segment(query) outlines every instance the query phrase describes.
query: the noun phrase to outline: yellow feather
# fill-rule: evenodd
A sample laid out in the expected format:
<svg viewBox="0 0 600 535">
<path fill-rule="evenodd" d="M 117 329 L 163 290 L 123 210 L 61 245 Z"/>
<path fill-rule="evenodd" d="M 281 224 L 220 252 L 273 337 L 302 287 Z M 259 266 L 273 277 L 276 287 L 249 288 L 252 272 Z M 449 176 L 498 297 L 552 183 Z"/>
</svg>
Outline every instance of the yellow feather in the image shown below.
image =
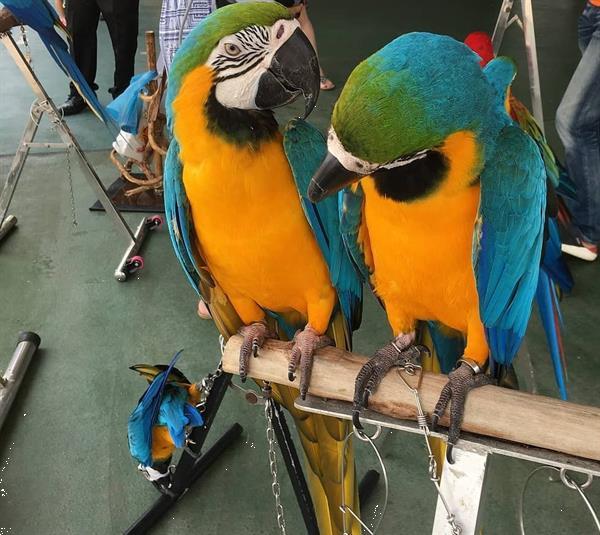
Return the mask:
<svg viewBox="0 0 600 535">
<path fill-rule="evenodd" d="M 330 320 L 336 299 L 325 262 L 303 212 L 288 162 L 284 154 L 281 136 L 262 145 L 259 151 L 234 145 L 210 132 L 203 109 L 212 84 L 212 72 L 201 66 L 188 74 L 173 105 L 175 137 L 179 140 L 185 190 L 190 204 L 198 246 L 216 285 L 203 284 L 201 289 L 221 334 L 228 339 L 241 325 L 265 319 L 264 307 L 279 313 L 298 327 L 307 322 L 320 333 L 328 333 L 340 347 L 347 347 L 348 334 L 340 317 Z M 296 389 L 274 384 L 273 392 L 279 402 L 289 410 L 295 421 L 306 458 L 307 476 L 322 535 L 342 534 L 342 518 L 339 507 L 342 488 L 339 473 L 342 442 L 351 427 L 348 423 L 332 418 L 306 414 L 295 409 L 293 403 L 298 394 Z M 347 504 L 358 510 L 352 448 L 346 458 L 348 469 L 344 489 Z M 353 534 L 360 534 L 359 526 L 349 520 Z"/>
</svg>

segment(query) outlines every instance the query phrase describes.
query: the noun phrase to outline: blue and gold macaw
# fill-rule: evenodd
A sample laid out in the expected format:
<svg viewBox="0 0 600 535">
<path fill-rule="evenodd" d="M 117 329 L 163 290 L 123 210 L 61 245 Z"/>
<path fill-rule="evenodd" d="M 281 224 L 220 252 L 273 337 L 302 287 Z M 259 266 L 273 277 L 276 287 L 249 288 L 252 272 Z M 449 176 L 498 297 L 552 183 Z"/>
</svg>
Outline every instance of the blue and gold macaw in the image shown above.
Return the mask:
<svg viewBox="0 0 600 535">
<path fill-rule="evenodd" d="M 128 421 L 128 438 L 130 453 L 139 463 L 139 467 L 151 481 L 157 481 L 170 476 L 169 466 L 174 450 L 185 446 L 187 430 L 203 424 L 203 419 L 196 406 L 199 400 L 199 390 L 197 385 L 191 383 L 175 365 L 181 354 L 179 350 L 168 365 L 158 365 L 138 364 L 130 368 L 146 378 L 150 384 L 136 406 Z"/>
<path fill-rule="evenodd" d="M 516 73 L 512 62 L 505 58 L 495 59 L 482 71 L 477 57 L 467 46 L 449 37 L 425 33 L 403 34 L 357 66 L 351 74 L 335 106 L 328 138 L 328 155 L 310 183 L 309 198 L 316 202 L 346 187 L 342 194 L 342 228 L 349 250 L 383 302 L 395 339 L 377 352 L 358 374 L 355 391 L 355 424 L 360 425 L 358 415 L 385 374 L 393 366 L 415 359 L 417 322 L 428 321 L 442 331 L 450 329 L 464 336 L 466 344 L 457 368 L 451 373 L 432 416 L 435 424 L 451 402 L 449 444 L 457 442 L 468 390 L 493 382 L 482 370 L 490 358 L 494 374 L 511 363 L 524 337 L 538 283 L 546 217 L 546 179 L 544 164 L 536 145 L 507 114 L 504 105 L 507 89 Z"/>
<path fill-rule="evenodd" d="M 190 33 L 176 54 L 171 67 L 166 102 L 169 128 L 173 136 L 165 164 L 164 192 L 166 216 L 174 249 L 190 282 L 207 304 L 219 330 L 226 339 L 239 331 L 244 340 L 240 354 L 240 376 L 247 377 L 251 357 L 269 337 L 293 338 L 288 371 L 290 383 L 300 369 L 300 396 L 308 392 L 314 350 L 332 342 L 349 349 L 352 330 L 359 325 L 361 308 L 361 283 L 344 248 L 339 229 L 337 198 L 316 207 L 302 194 L 327 151 L 324 138 L 303 119 L 290 123 L 283 137 L 271 110 L 304 97 L 307 116 L 314 106 L 319 92 L 319 69 L 315 51 L 288 10 L 276 3 L 244 3 L 224 7 L 209 16 Z M 273 392 L 294 418 L 307 459 L 307 476 L 322 535 L 342 533 L 341 492 L 345 494 L 346 503 L 356 503 L 356 487 L 352 468 L 342 483 L 339 468 L 344 439 L 352 426 L 338 419 L 302 413 L 292 405 L 299 392 L 290 386 L 274 385 Z M 350 521 L 353 533 L 359 533 L 359 525 Z"/>
<path fill-rule="evenodd" d="M 99 118 L 108 125 L 110 120 L 95 93 L 90 87 L 69 53 L 67 42 L 62 38 L 56 30 L 57 28 L 67 34 L 66 30 L 54 8 L 45 0 L 3 0 L 2 4 L 22 23 L 30 27 L 37 32 L 53 59 L 63 72 L 70 78 L 77 90 L 88 105 Z"/>
</svg>

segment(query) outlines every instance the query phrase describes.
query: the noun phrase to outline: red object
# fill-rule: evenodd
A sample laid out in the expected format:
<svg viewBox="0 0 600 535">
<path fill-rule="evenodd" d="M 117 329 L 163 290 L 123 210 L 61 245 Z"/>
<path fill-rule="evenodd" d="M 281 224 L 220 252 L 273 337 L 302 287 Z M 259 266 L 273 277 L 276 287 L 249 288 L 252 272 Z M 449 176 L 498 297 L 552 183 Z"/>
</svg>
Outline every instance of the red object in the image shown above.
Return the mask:
<svg viewBox="0 0 600 535">
<path fill-rule="evenodd" d="M 476 53 L 481 57 L 480 66 L 483 67 L 495 57 L 491 37 L 486 32 L 480 31 L 470 33 L 463 42 Z"/>
</svg>

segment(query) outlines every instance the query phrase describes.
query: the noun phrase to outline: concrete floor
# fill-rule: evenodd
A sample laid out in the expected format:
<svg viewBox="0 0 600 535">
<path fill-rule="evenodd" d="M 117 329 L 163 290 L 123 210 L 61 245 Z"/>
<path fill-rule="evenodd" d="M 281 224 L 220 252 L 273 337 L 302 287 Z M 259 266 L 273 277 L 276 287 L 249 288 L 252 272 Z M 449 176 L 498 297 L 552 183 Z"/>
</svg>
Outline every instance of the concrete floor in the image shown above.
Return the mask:
<svg viewBox="0 0 600 535">
<path fill-rule="evenodd" d="M 120 285 L 111 275 L 126 245 L 105 216 L 87 211 L 95 198 L 78 168 L 74 165 L 73 184 L 77 225 L 73 225 L 65 154 L 58 152 L 30 157 L 10 211 L 19 217 L 19 229 L 0 246 L 0 362 L 4 363 L 12 352 L 19 329 L 39 332 L 43 342 L 0 437 L 0 534 L 108 534 L 120 532 L 156 497 L 156 492 L 137 472 L 127 450 L 126 421 L 145 385 L 126 367 L 139 361 L 166 362 L 178 347 L 187 349 L 180 368 L 196 379 L 215 367 L 219 354 L 216 331 L 212 323 L 199 321 L 194 312 L 196 301 L 175 260 L 165 229 L 152 234 L 145 253 L 146 267 L 135 279 Z M 236 420 L 245 427 L 243 439 L 223 456 L 155 531 L 166 534 L 195 530 L 208 535 L 228 533 L 277 533 L 269 479 L 263 416 L 233 391 L 226 399 L 214 428 L 214 438 Z M 400 33 L 421 29 L 460 37 L 475 29 L 492 29 L 500 2 L 460 1 L 403 2 L 379 0 L 369 12 L 358 1 L 311 2 L 311 13 L 318 32 L 320 54 L 327 73 L 340 87 L 354 64 Z M 390 502 L 380 533 L 427 534 L 431 529 L 436 497 L 426 475 L 426 457 L 421 438 L 388 432 L 380 443 L 392 483 Z M 571 263 L 578 287 L 563 303 L 572 401 L 598 405 L 600 373 L 598 318 L 600 299 L 597 264 Z M 546 121 L 550 139 L 559 147 L 551 119 L 578 58 L 575 29 L 580 3 L 535 0 L 535 10 Z M 528 534 L 592 534 L 592 522 L 576 494 L 540 475 L 532 482 L 526 507 Z M 492 458 L 480 521 L 486 534 L 510 534 L 518 532 L 516 510 L 522 485 L 534 465 L 501 458 Z M 0 132 L 1 176 L 5 177 L 33 97 L 2 48 L 0 52 L 0 104 L 4 121 Z M 89 113 L 68 120 L 107 185 L 116 177 L 106 152 L 110 139 Z M 364 323 L 356 338 L 356 350 L 367 354 L 390 337 L 385 318 L 372 298 L 367 300 Z M 557 395 L 538 326 L 534 320 L 528 339 L 539 393 Z M 57 103 L 65 97 L 66 83 L 30 31 L 35 69 Z M 100 27 L 99 95 L 106 102 L 112 75 L 112 58 L 105 26 Z M 527 102 L 527 83 L 519 33 L 514 27 L 507 33 L 504 53 L 517 57 L 522 73 L 516 82 L 516 93 Z M 288 482 L 281 478 L 288 533 L 303 533 L 302 523 Z M 142 0 L 140 28 L 156 28 L 159 1 Z M 312 120 L 324 129 L 337 92 L 323 94 Z M 374 466 L 374 459 L 359 446 L 359 470 L 363 472 Z M 596 482 L 588 492 L 593 503 L 600 508 L 600 484 Z M 364 513 L 369 521 L 380 495 L 376 494 Z M 44 123 L 40 131 L 49 139 L 54 135 Z M 140 51 L 138 58 L 140 71 L 146 60 Z"/>
</svg>

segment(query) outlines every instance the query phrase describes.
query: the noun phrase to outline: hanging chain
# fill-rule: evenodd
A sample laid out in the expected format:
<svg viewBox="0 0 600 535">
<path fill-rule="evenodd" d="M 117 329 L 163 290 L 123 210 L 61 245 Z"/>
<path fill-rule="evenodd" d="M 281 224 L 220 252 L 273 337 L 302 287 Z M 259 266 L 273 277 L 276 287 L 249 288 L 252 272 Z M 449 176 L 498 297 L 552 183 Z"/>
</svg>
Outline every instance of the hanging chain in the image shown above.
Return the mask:
<svg viewBox="0 0 600 535">
<path fill-rule="evenodd" d="M 69 188 L 71 209 L 72 221 L 72 226 L 77 226 L 78 224 L 76 215 L 76 211 L 74 193 L 71 162 L 71 146 L 67 144 L 66 151 L 67 173 Z"/>
<path fill-rule="evenodd" d="M 265 407 L 264 411 L 267 425 L 266 429 L 266 433 L 268 444 L 268 448 L 269 466 L 272 478 L 272 491 L 275 501 L 275 506 L 278 526 L 281 533 L 285 535 L 286 533 L 284 513 L 280 498 L 280 485 L 278 479 L 277 463 L 275 447 L 276 440 L 272 422 L 273 420 L 273 413 L 274 401 L 272 398 L 272 390 L 269 382 L 265 382 L 263 388 L 263 395 L 265 399 Z"/>
<path fill-rule="evenodd" d="M 413 394 L 417 411 L 417 422 L 424 435 L 428 454 L 428 471 L 429 477 L 436 489 L 438 495 L 446 511 L 446 520 L 450 526 L 452 535 L 460 535 L 463 529 L 456 523 L 455 516 L 451 511 L 447 501 L 441 491 L 440 482 L 440 478 L 437 474 L 437 462 L 433 453 L 430 440 L 430 430 L 427 422 L 427 418 L 423 408 L 419 392 L 423 376 L 423 371 L 421 366 L 412 363 L 408 363 L 398 368 L 396 372 L 408 390 Z M 403 370 L 408 376 L 415 376 L 418 372 L 417 387 L 412 387 L 402 375 Z"/>
<path fill-rule="evenodd" d="M 27 35 L 26 29 L 24 25 L 20 25 L 21 37 L 22 35 L 22 40 L 24 47 L 24 56 L 27 62 L 31 65 L 32 63 L 32 56 L 28 40 Z"/>
</svg>

